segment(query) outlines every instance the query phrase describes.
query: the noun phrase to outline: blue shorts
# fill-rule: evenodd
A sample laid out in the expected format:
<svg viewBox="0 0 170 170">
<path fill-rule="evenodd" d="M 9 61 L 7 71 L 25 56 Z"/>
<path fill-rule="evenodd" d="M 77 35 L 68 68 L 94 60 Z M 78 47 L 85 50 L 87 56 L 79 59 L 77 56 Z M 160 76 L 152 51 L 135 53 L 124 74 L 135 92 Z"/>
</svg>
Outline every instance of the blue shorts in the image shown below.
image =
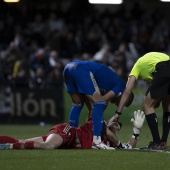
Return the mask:
<svg viewBox="0 0 170 170">
<path fill-rule="evenodd" d="M 150 92 L 152 98 L 156 97 L 159 98 L 166 97 L 164 96 L 170 95 L 170 60 L 166 61 L 164 61 L 159 63 L 156 65 L 156 69 L 154 73 L 153 74 L 153 79 L 150 84 L 149 87 L 146 92 L 146 95 Z"/>
<path fill-rule="evenodd" d="M 67 87 L 67 92 L 70 93 L 78 93 L 82 94 L 93 95 L 98 87 L 96 82 L 94 78 L 89 66 L 83 62 L 76 62 L 77 61 L 67 64 L 65 68 L 63 73 L 64 75 L 65 82 Z"/>
</svg>

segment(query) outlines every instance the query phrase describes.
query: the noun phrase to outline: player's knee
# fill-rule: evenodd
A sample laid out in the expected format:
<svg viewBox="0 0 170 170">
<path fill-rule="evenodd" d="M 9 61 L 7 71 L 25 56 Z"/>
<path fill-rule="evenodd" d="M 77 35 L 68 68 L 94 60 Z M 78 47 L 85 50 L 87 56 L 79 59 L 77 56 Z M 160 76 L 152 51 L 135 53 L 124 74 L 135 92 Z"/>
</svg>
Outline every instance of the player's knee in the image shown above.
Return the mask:
<svg viewBox="0 0 170 170">
<path fill-rule="evenodd" d="M 105 101 L 106 102 L 103 97 L 104 96 L 102 96 L 97 93 L 96 92 L 93 96 L 89 95 L 88 98 L 90 98 L 90 100 L 94 103 L 96 103 L 100 101 Z"/>
<path fill-rule="evenodd" d="M 83 104 L 84 103 L 84 99 L 83 95 L 75 93 L 70 93 L 70 95 L 72 99 L 73 103 L 78 104 Z"/>
<path fill-rule="evenodd" d="M 142 107 L 142 111 L 143 109 L 144 113 L 147 113 L 149 109 L 148 105 L 143 104 Z"/>
<path fill-rule="evenodd" d="M 49 143 L 43 143 L 43 149 L 48 149 L 46 150 L 54 149 L 57 147 L 53 144 Z"/>
</svg>

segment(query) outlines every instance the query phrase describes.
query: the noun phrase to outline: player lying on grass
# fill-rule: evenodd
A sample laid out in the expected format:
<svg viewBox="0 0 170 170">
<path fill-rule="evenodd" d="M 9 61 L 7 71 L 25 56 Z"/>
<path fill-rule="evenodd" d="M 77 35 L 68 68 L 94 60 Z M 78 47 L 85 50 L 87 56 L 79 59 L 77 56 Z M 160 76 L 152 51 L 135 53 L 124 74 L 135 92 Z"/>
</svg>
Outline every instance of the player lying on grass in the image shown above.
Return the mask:
<svg viewBox="0 0 170 170">
<path fill-rule="evenodd" d="M 21 139 L 18 140 L 8 136 L 0 136 L 0 149 L 88 149 L 92 148 L 93 136 L 93 130 L 92 121 L 88 120 L 85 124 L 77 128 L 73 127 L 70 127 L 67 123 L 59 124 L 51 128 L 46 136 L 42 136 L 28 139 L 20 140 Z M 108 147 L 109 145 L 110 150 L 114 150 L 115 148 L 119 148 L 130 149 L 136 147 L 139 135 L 145 119 L 144 113 L 139 110 L 134 112 L 134 118 L 130 119 L 133 124 L 133 134 L 128 143 L 124 144 L 121 143 L 118 139 L 116 135 L 116 134 L 121 128 L 121 123 L 117 122 L 114 122 L 108 125 L 106 121 L 104 121 L 102 133 L 102 140 Z"/>
</svg>

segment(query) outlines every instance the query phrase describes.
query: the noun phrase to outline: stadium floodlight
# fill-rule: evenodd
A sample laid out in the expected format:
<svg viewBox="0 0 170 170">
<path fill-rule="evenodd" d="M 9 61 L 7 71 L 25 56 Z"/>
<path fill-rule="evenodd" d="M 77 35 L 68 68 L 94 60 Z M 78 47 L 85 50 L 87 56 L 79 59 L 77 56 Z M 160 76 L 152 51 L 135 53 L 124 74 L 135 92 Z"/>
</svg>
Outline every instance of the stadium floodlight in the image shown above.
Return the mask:
<svg viewBox="0 0 170 170">
<path fill-rule="evenodd" d="M 9 3 L 15 3 L 21 1 L 19 0 L 3 0 L 4 2 Z"/>
<path fill-rule="evenodd" d="M 89 0 L 89 3 L 94 4 L 121 4 L 123 0 Z"/>
<path fill-rule="evenodd" d="M 170 2 L 170 0 L 159 0 L 162 2 Z"/>
</svg>

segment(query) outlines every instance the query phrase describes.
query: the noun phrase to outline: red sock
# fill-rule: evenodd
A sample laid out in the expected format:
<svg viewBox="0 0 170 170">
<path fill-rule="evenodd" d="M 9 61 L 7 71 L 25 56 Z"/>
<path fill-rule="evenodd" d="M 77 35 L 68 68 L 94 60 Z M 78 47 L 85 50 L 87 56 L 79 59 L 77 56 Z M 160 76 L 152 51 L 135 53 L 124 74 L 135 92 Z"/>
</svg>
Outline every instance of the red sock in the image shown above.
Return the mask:
<svg viewBox="0 0 170 170">
<path fill-rule="evenodd" d="M 34 149 L 34 141 L 27 141 L 24 143 L 25 142 L 18 143 L 20 142 L 13 143 L 13 149 Z"/>
<path fill-rule="evenodd" d="M 24 149 L 34 149 L 34 141 L 26 141 L 24 145 Z"/>
<path fill-rule="evenodd" d="M 15 143 L 13 143 L 13 149 L 21 149 L 21 143 L 17 142 Z"/>
<path fill-rule="evenodd" d="M 0 136 L 0 142 L 1 144 L 6 143 L 14 143 L 18 142 L 18 140 L 8 136 Z"/>
</svg>

